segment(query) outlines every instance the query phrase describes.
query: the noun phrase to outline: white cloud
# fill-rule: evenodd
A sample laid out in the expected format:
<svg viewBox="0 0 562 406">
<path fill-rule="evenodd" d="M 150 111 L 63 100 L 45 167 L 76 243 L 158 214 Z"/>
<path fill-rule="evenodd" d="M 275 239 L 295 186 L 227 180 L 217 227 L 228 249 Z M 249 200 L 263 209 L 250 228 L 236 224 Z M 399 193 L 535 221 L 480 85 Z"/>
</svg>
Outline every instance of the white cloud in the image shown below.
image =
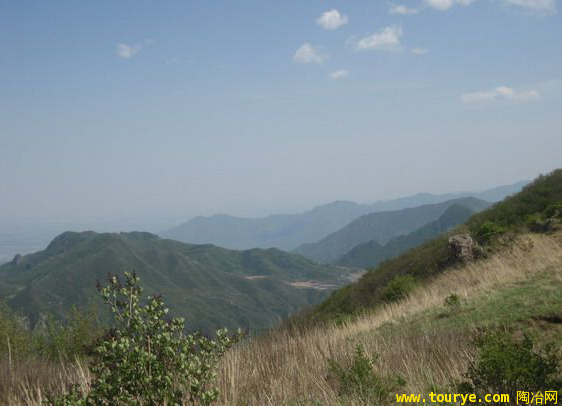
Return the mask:
<svg viewBox="0 0 562 406">
<path fill-rule="evenodd" d="M 427 49 L 423 48 L 416 47 L 418 48 L 413 48 L 409 51 L 413 54 L 418 55 L 423 55 L 428 53 L 429 51 Z"/>
<path fill-rule="evenodd" d="M 142 47 L 139 45 L 133 45 L 133 46 L 122 43 L 119 43 L 116 48 L 115 52 L 118 57 L 124 59 L 129 59 L 135 56 L 137 53 L 141 51 Z"/>
<path fill-rule="evenodd" d="M 424 0 L 427 5 L 435 9 L 440 10 L 447 10 L 453 6 L 457 4 L 462 5 L 469 5 L 475 0 Z"/>
<path fill-rule="evenodd" d="M 513 101 L 524 102 L 537 101 L 541 99 L 540 93 L 536 90 L 533 89 L 521 91 L 516 91 L 511 88 L 504 86 L 500 86 L 490 90 L 469 93 L 465 93 L 460 96 L 461 101 L 465 103 L 476 103 L 496 100 L 501 99 Z"/>
<path fill-rule="evenodd" d="M 297 63 L 301 63 L 305 64 L 312 63 L 321 64 L 328 60 L 329 56 L 322 48 L 318 46 L 314 46 L 307 42 L 302 45 L 296 52 L 293 57 L 293 61 Z"/>
<path fill-rule="evenodd" d="M 347 24 L 349 20 L 348 16 L 340 14 L 340 13 L 337 9 L 333 9 L 323 13 L 317 20 L 317 24 L 327 30 L 335 30 L 342 26 Z"/>
<path fill-rule="evenodd" d="M 521 7 L 528 10 L 528 11 L 542 13 L 555 13 L 557 12 L 555 0 L 501 0 L 505 5 L 516 6 Z"/>
<path fill-rule="evenodd" d="M 355 46 L 355 50 L 377 50 L 396 51 L 401 49 L 400 40 L 403 35 L 402 27 L 397 26 L 388 26 L 369 36 L 363 38 L 358 41 Z"/>
<path fill-rule="evenodd" d="M 389 8 L 389 13 L 392 14 L 408 15 L 412 15 L 418 13 L 419 11 L 418 9 L 414 8 L 410 8 L 406 6 L 402 5 L 400 5 L 392 4 L 390 10 Z"/>
<path fill-rule="evenodd" d="M 179 58 L 174 56 L 172 57 L 167 57 L 164 62 L 165 62 L 166 65 L 169 65 L 177 63 L 179 60 Z"/>
<path fill-rule="evenodd" d="M 144 47 L 154 44 L 154 40 L 148 39 L 141 43 L 130 45 L 123 43 L 119 43 L 116 47 L 115 52 L 118 57 L 124 59 L 129 59 L 133 57 L 141 51 L 142 51 Z"/>
<path fill-rule="evenodd" d="M 349 73 L 347 70 L 343 69 L 342 70 L 338 70 L 331 73 L 330 73 L 329 77 L 331 80 L 335 80 L 342 79 L 348 77 Z"/>
</svg>

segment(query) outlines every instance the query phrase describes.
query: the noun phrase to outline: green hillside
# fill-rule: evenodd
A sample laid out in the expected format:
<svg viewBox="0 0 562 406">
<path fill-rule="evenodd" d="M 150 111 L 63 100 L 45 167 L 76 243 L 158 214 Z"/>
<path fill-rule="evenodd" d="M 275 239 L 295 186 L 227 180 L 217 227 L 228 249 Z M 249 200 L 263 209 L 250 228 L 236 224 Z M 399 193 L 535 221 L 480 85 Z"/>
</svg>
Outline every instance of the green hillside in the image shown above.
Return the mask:
<svg viewBox="0 0 562 406">
<path fill-rule="evenodd" d="M 309 320 L 324 320 L 345 315 L 356 314 L 366 309 L 372 308 L 388 300 L 390 293 L 408 289 L 413 285 L 421 283 L 455 265 L 460 262 L 449 247 L 448 236 L 441 236 L 420 246 L 407 251 L 396 258 L 386 261 L 376 268 L 368 272 L 357 282 L 333 292 L 331 296 L 304 317 Z M 520 232 L 529 230 L 534 231 L 547 232 L 558 227 L 562 216 L 562 169 L 558 169 L 545 176 L 541 176 L 516 195 L 509 197 L 486 210 L 471 217 L 466 223 L 454 231 L 460 233 L 469 233 L 483 248 L 482 255 L 495 246 L 507 243 L 511 237 Z"/>
<path fill-rule="evenodd" d="M 401 253 L 424 242 L 433 238 L 457 225 L 461 224 L 473 215 L 474 211 L 464 206 L 457 204 L 451 206 L 436 220 L 407 235 L 400 236 L 393 239 L 383 246 L 374 241 L 358 245 L 337 261 L 336 264 L 344 266 L 366 268 L 371 268 L 376 266 L 383 261 L 397 256 Z"/>
<path fill-rule="evenodd" d="M 303 245 L 293 251 L 315 261 L 323 263 L 333 263 L 360 244 L 374 241 L 379 244 L 384 245 L 392 239 L 401 235 L 406 235 L 437 219 L 452 205 L 459 204 L 477 212 L 489 206 L 487 202 L 471 197 L 459 198 L 436 204 L 424 205 L 413 208 L 391 211 L 372 213 L 360 217 L 341 229 L 316 243 Z"/>
<path fill-rule="evenodd" d="M 26 315 L 34 324 L 42 313 L 51 313 L 60 317 L 74 305 L 83 307 L 97 302 L 96 281 L 104 281 L 107 274 L 135 270 L 142 280 L 147 293 L 161 293 L 174 314 L 184 317 L 189 328 L 207 331 L 223 326 L 259 330 L 271 325 L 299 309 L 319 302 L 325 295 L 327 290 L 296 287 L 288 283 L 316 280 L 322 287 L 328 288 L 346 283 L 346 269 L 316 264 L 304 258 L 275 249 L 262 250 L 234 251 L 208 245 L 190 245 L 139 232 L 112 234 L 100 234 L 93 232 L 66 232 L 55 238 L 44 251 L 16 258 L 10 263 L 0 266 L 0 299 L 5 299 L 11 308 Z"/>
</svg>

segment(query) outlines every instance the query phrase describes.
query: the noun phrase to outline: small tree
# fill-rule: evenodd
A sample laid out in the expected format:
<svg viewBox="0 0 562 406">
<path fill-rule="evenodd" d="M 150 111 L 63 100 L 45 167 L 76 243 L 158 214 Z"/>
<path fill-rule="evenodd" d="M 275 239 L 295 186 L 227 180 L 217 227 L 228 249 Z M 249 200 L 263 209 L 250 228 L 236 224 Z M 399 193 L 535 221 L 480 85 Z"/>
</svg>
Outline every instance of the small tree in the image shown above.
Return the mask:
<svg viewBox="0 0 562 406">
<path fill-rule="evenodd" d="M 406 298 L 415 287 L 416 283 L 415 278 L 411 275 L 398 275 L 391 280 L 384 288 L 382 293 L 385 301 L 391 302 Z"/>
<path fill-rule="evenodd" d="M 377 374 L 374 369 L 374 364 L 376 360 L 376 356 L 370 357 L 366 355 L 362 345 L 357 344 L 354 351 L 352 363 L 347 368 L 341 365 L 333 359 L 328 360 L 329 372 L 334 375 L 337 380 L 338 388 L 338 394 L 342 400 L 352 400 L 354 399 L 367 404 L 386 404 L 389 400 L 390 394 L 394 391 L 405 385 L 405 381 L 401 377 L 381 375 Z"/>
<path fill-rule="evenodd" d="M 117 276 L 109 275 L 109 285 L 100 289 L 103 299 L 110 306 L 116 322 L 115 327 L 110 330 L 99 340 L 94 349 L 91 370 L 94 376 L 90 392 L 79 396 L 74 392 L 53 402 L 56 405 L 172 405 L 191 404 L 206 405 L 217 399 L 218 391 L 212 385 L 212 381 L 216 375 L 215 368 L 218 361 L 225 352 L 241 335 L 228 337 L 226 329 L 218 330 L 214 340 L 197 333 L 186 335 L 184 331 L 184 320 L 180 318 L 166 319 L 167 310 L 160 296 L 149 296 L 146 304 L 140 304 L 142 290 L 136 273 L 125 273 L 124 285 Z"/>
</svg>

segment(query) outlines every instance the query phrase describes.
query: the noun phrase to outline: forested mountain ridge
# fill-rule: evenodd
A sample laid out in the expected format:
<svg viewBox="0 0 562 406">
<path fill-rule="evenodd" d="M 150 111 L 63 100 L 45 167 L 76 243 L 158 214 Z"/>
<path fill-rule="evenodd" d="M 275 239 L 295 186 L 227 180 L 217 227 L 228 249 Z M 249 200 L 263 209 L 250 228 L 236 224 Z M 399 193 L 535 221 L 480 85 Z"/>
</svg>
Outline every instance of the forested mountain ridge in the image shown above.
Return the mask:
<svg viewBox="0 0 562 406">
<path fill-rule="evenodd" d="M 85 307 L 92 303 L 99 303 L 99 296 L 95 287 L 97 281 L 104 281 L 108 273 L 121 274 L 125 271 L 135 271 L 141 278 L 147 294 L 162 294 L 174 314 L 185 318 L 189 328 L 207 331 L 224 326 L 258 330 L 268 327 L 295 311 L 319 302 L 330 288 L 346 283 L 349 271 L 340 267 L 318 265 L 302 257 L 275 249 L 261 250 L 233 251 L 210 245 L 193 245 L 162 239 L 153 234 L 141 232 L 110 234 L 100 234 L 93 232 L 65 232 L 54 239 L 45 250 L 25 256 L 16 256 L 12 262 L 0 266 L 0 300 L 4 299 L 12 309 L 28 317 L 33 325 L 42 315 L 51 314 L 61 318 L 72 306 Z M 299 283 L 314 281 L 316 289 L 301 287 Z"/>
<path fill-rule="evenodd" d="M 372 213 L 360 217 L 346 226 L 316 243 L 302 245 L 293 251 L 315 261 L 323 263 L 333 263 L 360 244 L 373 241 L 381 245 L 385 244 L 392 239 L 401 235 L 406 235 L 437 219 L 452 205 L 461 205 L 475 211 L 479 211 L 489 206 L 487 202 L 471 197 L 449 200 L 443 203 L 423 205 L 413 208 L 391 211 Z"/>
<path fill-rule="evenodd" d="M 444 213 L 436 220 L 407 235 L 402 235 L 394 238 L 387 242 L 384 246 L 373 240 L 366 243 L 359 244 L 335 262 L 344 266 L 366 268 L 373 268 L 383 261 L 397 256 L 403 252 L 443 233 L 455 226 L 462 224 L 476 212 L 460 204 L 456 204 L 448 207 Z"/>
</svg>

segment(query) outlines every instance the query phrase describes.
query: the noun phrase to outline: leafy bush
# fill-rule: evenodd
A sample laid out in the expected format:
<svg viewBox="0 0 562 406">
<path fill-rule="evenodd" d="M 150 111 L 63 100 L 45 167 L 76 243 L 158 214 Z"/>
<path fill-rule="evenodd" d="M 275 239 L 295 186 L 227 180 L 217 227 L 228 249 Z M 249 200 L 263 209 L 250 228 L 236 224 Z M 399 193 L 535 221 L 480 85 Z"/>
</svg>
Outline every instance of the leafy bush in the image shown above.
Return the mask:
<svg viewBox="0 0 562 406">
<path fill-rule="evenodd" d="M 197 333 L 186 335 L 184 331 L 184 320 L 179 318 L 165 319 L 168 310 L 159 296 L 149 296 L 146 304 L 141 304 L 142 289 L 139 285 L 139 279 L 135 274 L 125 273 L 125 281 L 123 285 L 117 276 L 109 276 L 109 285 L 101 289 L 102 298 L 110 306 L 115 319 L 116 325 L 101 338 L 94 348 L 90 367 L 94 377 L 89 394 L 77 395 L 76 389 L 69 394 L 53 401 L 53 405 L 155 405 L 208 404 L 217 399 L 218 392 L 211 384 L 216 374 L 214 370 L 219 359 L 230 346 L 238 339 L 239 335 L 230 338 L 225 330 L 218 330 L 214 340 Z"/>
<path fill-rule="evenodd" d="M 335 361 L 331 359 L 328 362 L 330 372 L 335 375 L 338 385 L 338 395 L 343 398 L 348 398 L 357 399 L 368 404 L 383 404 L 388 402 L 392 393 L 406 384 L 401 377 L 385 376 L 378 375 L 374 370 L 373 365 L 377 358 L 365 356 L 363 347 L 357 343 L 351 365 L 347 369 Z"/>
<path fill-rule="evenodd" d="M 489 243 L 493 237 L 504 233 L 509 230 L 507 227 L 503 226 L 491 221 L 486 221 L 480 225 L 476 233 L 476 235 L 479 241 L 485 243 Z"/>
<path fill-rule="evenodd" d="M 414 276 L 408 275 L 399 275 L 392 279 L 385 287 L 383 291 L 383 297 L 385 301 L 389 302 L 396 301 L 403 298 L 407 297 L 409 293 L 413 290 L 416 284 Z"/>
<path fill-rule="evenodd" d="M 516 399 L 517 391 L 535 392 L 540 391 L 555 390 L 562 387 L 562 382 L 559 378 L 560 366 L 560 358 L 554 344 L 545 345 L 541 350 L 537 350 L 533 341 L 530 337 L 526 336 L 519 340 L 514 339 L 507 330 L 497 330 L 480 334 L 474 341 L 478 350 L 478 356 L 469 366 L 466 376 L 469 381 L 461 383 L 460 388 L 463 392 L 483 393 L 508 393 L 512 399 Z"/>
</svg>

